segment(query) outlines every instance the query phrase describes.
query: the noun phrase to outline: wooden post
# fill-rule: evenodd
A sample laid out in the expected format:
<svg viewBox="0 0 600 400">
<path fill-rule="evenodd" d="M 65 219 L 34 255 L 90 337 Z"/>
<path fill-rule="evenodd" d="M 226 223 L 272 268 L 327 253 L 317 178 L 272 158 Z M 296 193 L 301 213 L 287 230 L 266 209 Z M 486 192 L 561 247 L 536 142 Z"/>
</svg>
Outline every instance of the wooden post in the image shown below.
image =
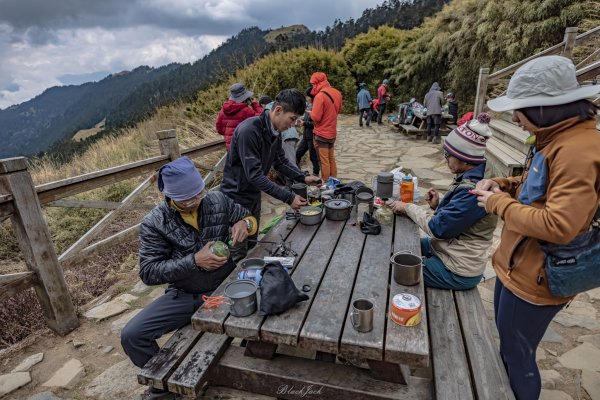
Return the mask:
<svg viewBox="0 0 600 400">
<path fill-rule="evenodd" d="M 484 107 L 488 85 L 489 68 L 480 68 L 479 76 L 478 80 L 477 91 L 474 110 L 474 118 L 477 118 L 478 113 L 482 112 Z"/>
<path fill-rule="evenodd" d="M 567 27 L 565 31 L 564 40 L 564 47 L 562 52 L 562 56 L 572 59 L 574 47 L 578 31 L 578 27 Z"/>
<path fill-rule="evenodd" d="M 0 187 L 6 192 L 12 195 L 15 212 L 11 215 L 12 223 L 16 235 L 28 269 L 36 274 L 37 278 L 34 282 L 34 287 L 44 315 L 47 326 L 60 335 L 65 335 L 80 325 L 57 257 L 32 179 L 27 169 L 25 158 L 19 157 L 0 160 Z"/>
<path fill-rule="evenodd" d="M 171 129 L 167 130 L 159 131 L 156 134 L 159 141 L 159 146 L 161 155 L 165 155 L 169 156 L 171 161 L 175 160 L 181 157 L 181 153 L 179 147 L 175 129 Z"/>
</svg>

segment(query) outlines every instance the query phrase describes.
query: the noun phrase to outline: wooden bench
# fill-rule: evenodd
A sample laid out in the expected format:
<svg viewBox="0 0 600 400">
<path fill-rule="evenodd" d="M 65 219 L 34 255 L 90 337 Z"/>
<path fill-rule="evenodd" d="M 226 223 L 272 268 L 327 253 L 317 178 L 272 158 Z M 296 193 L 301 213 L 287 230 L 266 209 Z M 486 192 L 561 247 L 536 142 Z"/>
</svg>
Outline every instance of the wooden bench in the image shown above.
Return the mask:
<svg viewBox="0 0 600 400">
<path fill-rule="evenodd" d="M 218 362 L 224 352 L 229 346 L 232 339 L 224 335 L 194 331 L 190 324 L 176 331 L 173 335 L 161 349 L 144 367 L 138 375 L 138 382 L 141 384 L 183 395 L 195 399 L 203 385 L 208 379 L 211 368 Z"/>
<path fill-rule="evenodd" d="M 432 363 L 435 394 L 435 398 L 439 400 L 469 399 L 490 400 L 515 399 L 512 391 L 492 333 L 492 328 L 486 315 L 478 290 L 455 291 L 427 288 L 426 293 L 433 363 Z"/>
<path fill-rule="evenodd" d="M 494 174 L 496 176 L 516 176 L 521 174 L 523 170 L 523 164 L 525 161 L 526 155 L 516 150 L 505 143 L 493 137 L 487 141 L 486 158 L 495 169 Z"/>
</svg>

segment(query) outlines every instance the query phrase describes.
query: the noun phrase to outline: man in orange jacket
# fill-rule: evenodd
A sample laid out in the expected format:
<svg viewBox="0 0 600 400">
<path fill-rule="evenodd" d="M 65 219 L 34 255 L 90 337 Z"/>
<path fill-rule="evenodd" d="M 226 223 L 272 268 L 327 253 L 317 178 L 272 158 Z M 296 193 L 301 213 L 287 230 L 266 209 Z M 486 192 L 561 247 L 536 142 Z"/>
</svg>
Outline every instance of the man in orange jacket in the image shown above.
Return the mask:
<svg viewBox="0 0 600 400">
<path fill-rule="evenodd" d="M 318 153 L 321 165 L 321 176 L 324 182 L 331 176 L 337 177 L 337 169 L 334 154 L 334 145 L 337 134 L 337 117 L 342 109 L 342 94 L 328 83 L 326 74 L 322 72 L 315 72 L 310 79 L 310 83 L 312 86 L 311 95 L 314 96 L 313 106 L 310 116 L 314 123 L 314 143 Z"/>
</svg>

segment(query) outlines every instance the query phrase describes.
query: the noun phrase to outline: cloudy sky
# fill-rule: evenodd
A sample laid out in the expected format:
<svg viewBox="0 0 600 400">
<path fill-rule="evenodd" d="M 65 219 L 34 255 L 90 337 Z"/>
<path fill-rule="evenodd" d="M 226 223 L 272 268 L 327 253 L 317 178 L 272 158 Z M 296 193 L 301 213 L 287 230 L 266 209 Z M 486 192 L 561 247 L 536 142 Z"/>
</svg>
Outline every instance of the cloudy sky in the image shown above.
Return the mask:
<svg viewBox="0 0 600 400">
<path fill-rule="evenodd" d="M 98 80 L 111 73 L 132 69 L 140 65 L 159 66 L 173 62 L 190 62 L 196 60 L 245 27 L 258 26 L 264 29 L 302 23 L 312 30 L 321 30 L 336 19 L 346 20 L 359 17 L 363 10 L 380 4 L 384 0 L 304 0 L 298 3 L 284 0 L 0 0 L 0 109 L 31 99 L 50 86 L 74 84 Z"/>
</svg>

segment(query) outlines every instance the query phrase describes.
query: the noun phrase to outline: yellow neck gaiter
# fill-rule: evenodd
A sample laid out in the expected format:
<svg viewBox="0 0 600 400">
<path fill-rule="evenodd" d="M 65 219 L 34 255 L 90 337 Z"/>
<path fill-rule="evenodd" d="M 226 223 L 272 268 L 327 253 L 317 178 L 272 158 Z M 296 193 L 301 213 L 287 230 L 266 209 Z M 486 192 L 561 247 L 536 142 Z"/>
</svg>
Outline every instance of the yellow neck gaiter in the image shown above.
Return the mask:
<svg viewBox="0 0 600 400">
<path fill-rule="evenodd" d="M 198 217 L 198 208 L 193 211 L 187 211 L 177 206 L 173 200 L 170 200 L 170 206 L 178 212 L 179 212 L 184 222 L 191 226 L 199 232 Z"/>
</svg>

